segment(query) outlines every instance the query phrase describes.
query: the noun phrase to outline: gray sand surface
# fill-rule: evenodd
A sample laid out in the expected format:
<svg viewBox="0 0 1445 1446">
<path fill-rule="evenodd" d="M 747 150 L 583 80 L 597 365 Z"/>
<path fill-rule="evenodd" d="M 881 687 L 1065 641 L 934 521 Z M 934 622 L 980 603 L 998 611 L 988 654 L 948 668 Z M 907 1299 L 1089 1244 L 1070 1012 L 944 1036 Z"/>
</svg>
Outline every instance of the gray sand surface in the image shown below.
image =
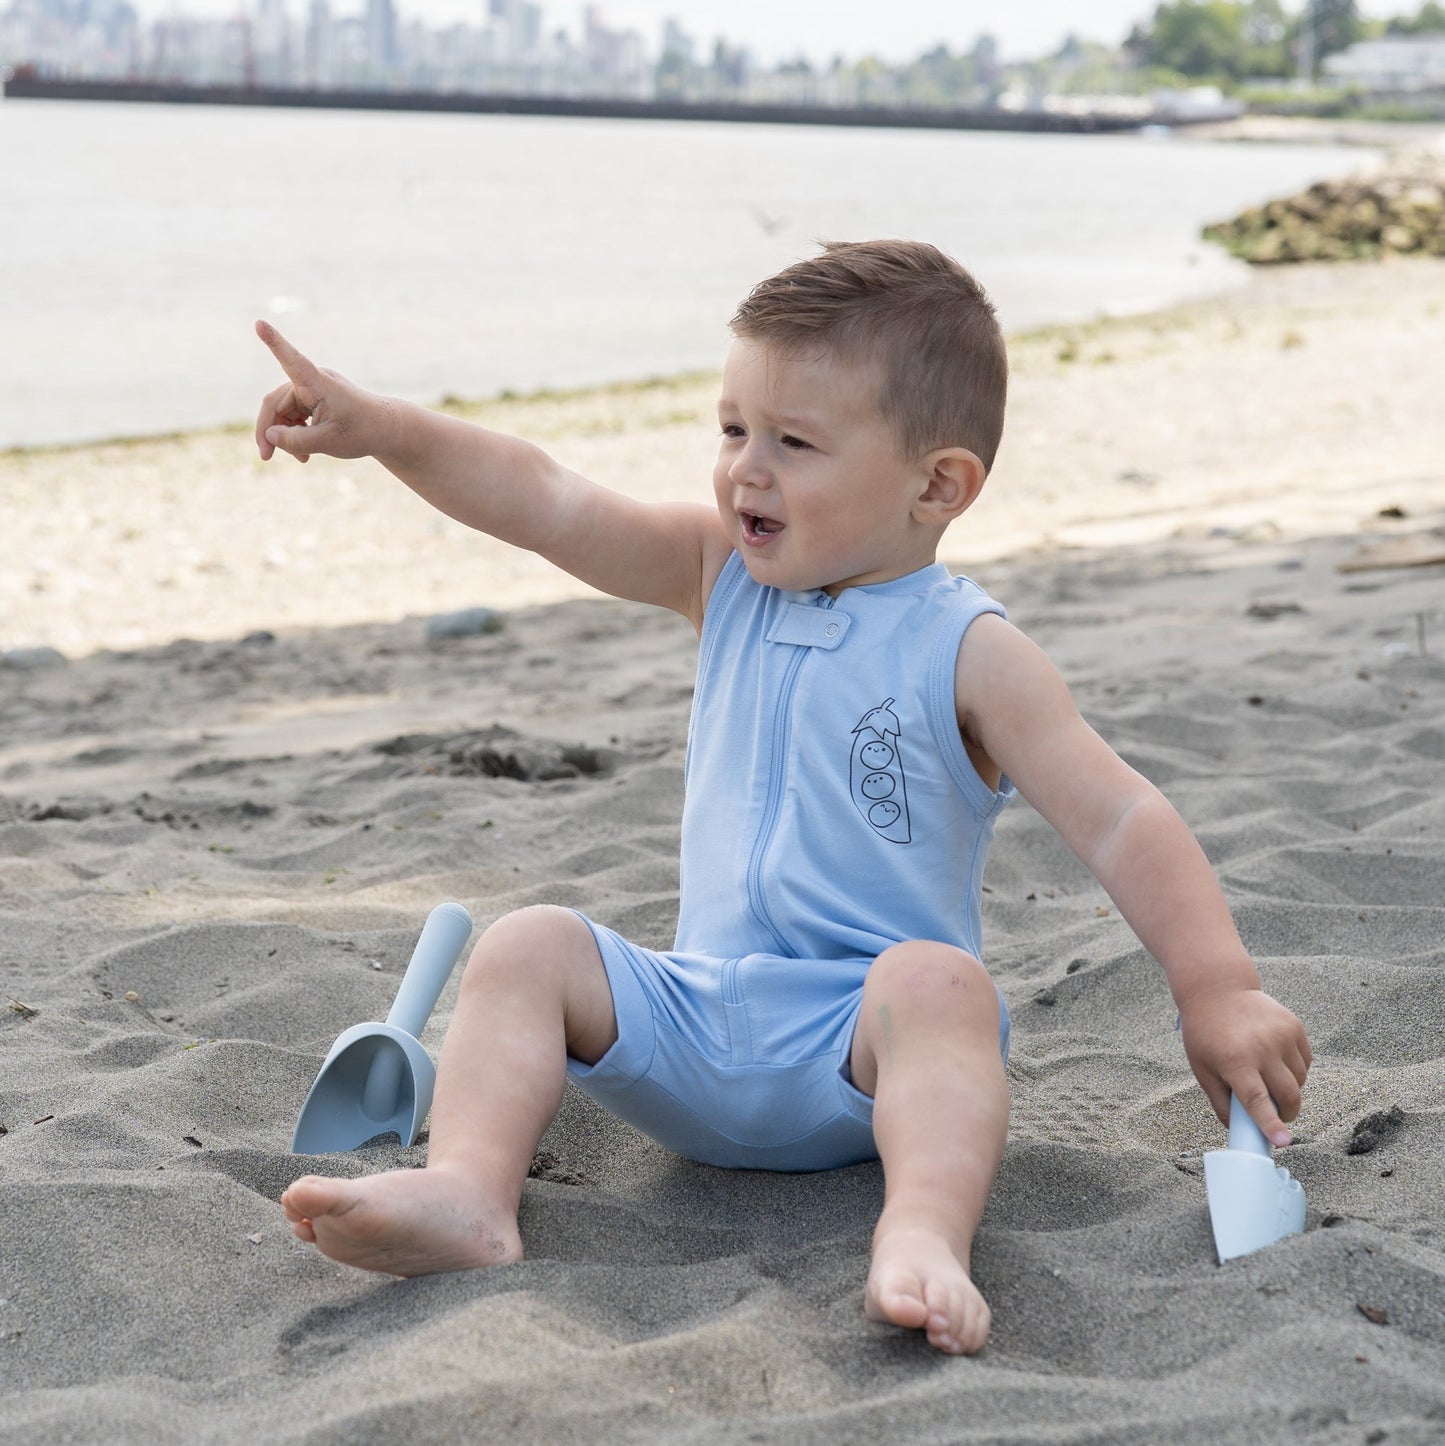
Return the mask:
<svg viewBox="0 0 1445 1446">
<path fill-rule="evenodd" d="M 984 1355 L 959 1361 L 861 1317 L 860 1294 L 881 1180 L 876 1166 L 806 1177 L 721 1172 L 672 1158 L 572 1093 L 543 1145 L 523 1205 L 527 1261 L 485 1272 L 392 1282 L 334 1264 L 290 1237 L 275 1197 L 295 1175 L 422 1164 L 426 1142 L 306 1160 L 287 1153 L 296 1113 L 327 1046 L 347 1025 L 384 1015 L 424 914 L 444 897 L 463 901 L 481 923 L 528 902 L 573 904 L 651 944 L 667 944 L 675 915 L 681 766 L 695 645 L 685 623 L 624 604 L 583 600 L 517 611 L 491 636 L 428 644 L 420 620 L 153 647 L 0 680 L 0 1441 L 1111 1442 L 1439 1442 L 1445 1430 L 1445 635 L 1439 566 L 1345 574 L 1355 536 L 1281 544 L 1224 537 L 1146 549 L 1040 553 L 1002 560 L 979 574 L 1061 664 L 1091 722 L 1172 796 L 1205 843 L 1267 982 L 1308 1024 L 1317 1057 L 1296 1144 L 1282 1156 L 1310 1200 L 1307 1233 L 1220 1268 L 1214 1260 L 1199 1158 L 1223 1137 L 1185 1065 L 1163 979 L 1090 878 L 1022 803 L 1006 814 L 990 867 L 985 919 L 990 964 L 1014 1012 L 1012 1138 L 974 1258 L 996 1325 Z M 1346 1153 L 1355 1122 L 1394 1105 L 1404 1118 L 1369 1154 Z M 425 1038 L 436 1048 L 456 987 L 452 982 Z M 1444 518 L 1393 524 L 1426 538 Z"/>
<path fill-rule="evenodd" d="M 1316 1060 L 1287 1164 L 1310 1202 L 1306 1233 L 1221 1267 L 1213 1254 L 1200 1157 L 1224 1137 L 1186 1067 L 1164 981 L 1092 879 L 1022 803 L 1005 814 L 986 879 L 986 958 L 1014 1013 L 1011 1140 L 973 1260 L 996 1322 L 985 1353 L 960 1361 L 861 1317 L 861 1288 L 882 1185 L 876 1166 L 805 1178 L 716 1171 L 675 1159 L 570 1093 L 538 1156 L 522 1209 L 527 1260 L 487 1272 L 394 1282 L 345 1269 L 291 1238 L 275 1198 L 296 1175 L 422 1165 L 427 1142 L 303 1160 L 288 1153 L 297 1112 L 331 1040 L 353 1023 L 384 1017 L 427 910 L 455 898 L 482 924 L 529 902 L 572 904 L 650 945 L 668 944 L 676 912 L 678 823 L 695 641 L 680 620 L 579 594 L 569 580 L 441 519 L 369 464 L 259 465 L 241 431 L 0 458 L 0 1442 L 975 1442 L 1404 1445 L 1445 1442 L 1445 407 L 1445 261 L 1276 271 L 1234 295 L 1179 311 L 1016 339 L 1008 440 L 983 500 L 946 539 L 944 558 L 988 586 L 1058 662 L 1095 727 L 1171 796 L 1205 844 L 1265 980 L 1309 1028 Z M 697 380 L 477 408 L 604 482 L 651 498 L 708 497 L 714 382 Z M 498 633 L 429 642 L 425 615 L 481 603 L 506 612 Z M 424 1037 L 435 1052 L 456 994 L 452 982 Z"/>
</svg>

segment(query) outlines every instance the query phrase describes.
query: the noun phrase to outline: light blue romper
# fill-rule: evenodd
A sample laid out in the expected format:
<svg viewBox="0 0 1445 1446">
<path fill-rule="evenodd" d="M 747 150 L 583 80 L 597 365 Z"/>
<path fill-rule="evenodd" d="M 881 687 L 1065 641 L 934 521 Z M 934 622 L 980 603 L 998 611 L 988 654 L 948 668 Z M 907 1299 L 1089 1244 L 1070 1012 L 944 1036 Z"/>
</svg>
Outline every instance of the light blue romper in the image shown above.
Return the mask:
<svg viewBox="0 0 1445 1446">
<path fill-rule="evenodd" d="M 819 1170 L 875 1158 L 871 1100 L 852 1085 L 848 1063 L 866 970 L 882 950 L 908 940 L 941 940 L 981 958 L 980 881 L 995 819 L 1015 791 L 1006 779 L 996 792 L 972 768 L 957 727 L 954 681 L 958 645 L 975 617 L 1004 610 L 970 580 L 952 577 L 940 562 L 890 582 L 848 589 L 836 601 L 825 592 L 787 593 L 755 583 L 734 553 L 716 584 L 706 607 L 687 753 L 679 923 L 673 952 L 645 950 L 590 920 L 612 989 L 620 1038 L 595 1066 L 569 1061 L 571 1079 L 608 1110 L 681 1155 L 715 1165 L 783 1170 Z M 1001 1001 L 1000 1047 L 1006 1055 L 1009 1023 Z"/>
</svg>

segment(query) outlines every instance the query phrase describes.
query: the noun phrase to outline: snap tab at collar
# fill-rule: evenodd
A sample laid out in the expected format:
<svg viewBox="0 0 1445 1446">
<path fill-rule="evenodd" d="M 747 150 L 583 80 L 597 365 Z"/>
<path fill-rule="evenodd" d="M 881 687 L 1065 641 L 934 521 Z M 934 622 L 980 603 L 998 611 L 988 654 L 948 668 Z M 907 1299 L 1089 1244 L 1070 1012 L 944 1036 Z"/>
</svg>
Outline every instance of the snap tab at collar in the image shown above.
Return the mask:
<svg viewBox="0 0 1445 1446">
<path fill-rule="evenodd" d="M 830 650 L 837 648 L 843 640 L 851 623 L 849 616 L 834 609 L 827 609 L 796 603 L 787 603 L 781 610 L 766 634 L 767 641 L 798 646 L 807 646 Z"/>
</svg>

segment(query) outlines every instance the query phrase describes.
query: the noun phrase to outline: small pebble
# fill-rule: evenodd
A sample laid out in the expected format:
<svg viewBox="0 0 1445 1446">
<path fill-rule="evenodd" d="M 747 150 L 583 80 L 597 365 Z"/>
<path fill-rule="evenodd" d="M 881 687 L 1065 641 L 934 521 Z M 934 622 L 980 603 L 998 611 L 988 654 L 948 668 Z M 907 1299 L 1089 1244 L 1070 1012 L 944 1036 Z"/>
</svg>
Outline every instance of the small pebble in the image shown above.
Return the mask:
<svg viewBox="0 0 1445 1446">
<path fill-rule="evenodd" d="M 426 621 L 426 635 L 429 640 L 451 639 L 475 636 L 500 631 L 504 624 L 503 616 L 498 610 L 482 607 L 475 607 L 454 612 L 436 615 Z"/>
<path fill-rule="evenodd" d="M 24 647 L 0 651 L 0 666 L 18 671 L 38 671 L 68 666 L 68 659 L 55 648 L 47 646 L 35 647 Z"/>
</svg>

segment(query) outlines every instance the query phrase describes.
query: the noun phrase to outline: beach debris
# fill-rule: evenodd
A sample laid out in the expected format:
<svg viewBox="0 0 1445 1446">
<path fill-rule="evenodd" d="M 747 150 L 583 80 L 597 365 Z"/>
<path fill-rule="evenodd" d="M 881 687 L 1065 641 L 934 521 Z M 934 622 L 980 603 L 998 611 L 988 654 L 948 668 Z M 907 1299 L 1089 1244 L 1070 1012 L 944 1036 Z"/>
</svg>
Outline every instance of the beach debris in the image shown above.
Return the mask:
<svg viewBox="0 0 1445 1446">
<path fill-rule="evenodd" d="M 1445 539 L 1433 533 L 1420 536 L 1398 538 L 1379 543 L 1362 545 L 1351 556 L 1335 563 L 1336 572 L 1348 573 L 1379 569 L 1400 569 L 1445 564 Z"/>
<path fill-rule="evenodd" d="M 32 805 L 24 812 L 26 820 L 32 822 L 63 821 L 84 821 L 97 814 L 111 812 L 113 806 L 108 804 L 93 804 L 89 799 L 73 799 L 42 806 L 38 804 Z"/>
<path fill-rule="evenodd" d="M 183 1142 L 199 1149 L 204 1148 L 201 1140 L 193 1135 L 187 1135 L 183 1137 Z"/>
<path fill-rule="evenodd" d="M 247 1237 L 248 1241 L 254 1245 L 260 1245 L 264 1239 L 264 1232 L 258 1231 Z"/>
<path fill-rule="evenodd" d="M 0 667 L 21 671 L 37 671 L 67 667 L 69 660 L 52 646 L 16 648 L 0 651 Z"/>
<path fill-rule="evenodd" d="M 7 995 L 9 1012 L 16 1014 L 23 1019 L 31 1019 L 37 1016 L 39 1010 Z"/>
<path fill-rule="evenodd" d="M 426 621 L 425 630 L 427 638 L 433 641 L 476 636 L 498 632 L 504 627 L 505 620 L 503 614 L 497 610 L 479 606 L 433 616 Z"/>
<path fill-rule="evenodd" d="M 1246 615 L 1252 618 L 1268 621 L 1283 615 L 1303 613 L 1305 609 L 1299 604 L 1291 601 L 1257 600 L 1250 604 L 1246 610 Z"/>
<path fill-rule="evenodd" d="M 137 991 L 131 990 L 124 993 L 123 997 L 124 1001 L 133 1004 L 138 1004 L 141 997 Z"/>
<path fill-rule="evenodd" d="M 1231 220 L 1205 226 L 1202 235 L 1253 265 L 1364 259 L 1410 254 L 1445 256 L 1445 160 L 1431 152 L 1398 153 L 1379 171 L 1319 182 L 1299 193 L 1247 209 Z"/>
<path fill-rule="evenodd" d="M 458 735 L 408 734 L 375 745 L 375 751 L 388 756 L 415 758 L 422 773 L 448 776 L 506 778 L 526 782 L 546 782 L 607 774 L 616 760 L 609 750 L 563 744 L 543 739 L 531 739 L 503 726 L 496 725 Z"/>
<path fill-rule="evenodd" d="M 1355 1124 L 1344 1149 L 1348 1155 L 1358 1155 L 1370 1153 L 1380 1146 L 1393 1140 L 1404 1126 L 1406 1115 L 1397 1103 L 1387 1109 L 1374 1112 L 1364 1117 Z"/>
<path fill-rule="evenodd" d="M 1388 1312 L 1381 1307 L 1357 1303 L 1356 1310 L 1373 1324 L 1384 1326 L 1389 1324 Z"/>
</svg>

